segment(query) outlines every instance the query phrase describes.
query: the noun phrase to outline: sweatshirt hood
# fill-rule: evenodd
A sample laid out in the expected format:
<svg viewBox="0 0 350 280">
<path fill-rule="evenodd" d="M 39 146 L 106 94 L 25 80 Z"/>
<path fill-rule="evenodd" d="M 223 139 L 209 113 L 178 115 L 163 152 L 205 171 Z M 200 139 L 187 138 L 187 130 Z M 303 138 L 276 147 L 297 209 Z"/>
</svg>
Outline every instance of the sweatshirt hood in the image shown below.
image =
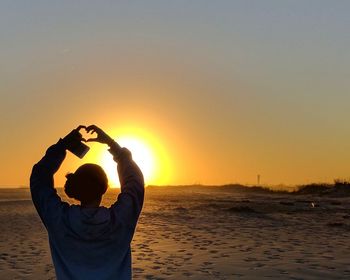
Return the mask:
<svg viewBox="0 0 350 280">
<path fill-rule="evenodd" d="M 87 240 L 91 240 L 102 239 L 110 228 L 111 217 L 110 212 L 107 208 L 102 206 L 95 208 L 84 208 L 77 205 L 73 205 L 69 214 L 69 218 L 70 226 L 75 234 L 79 236 L 82 239 Z"/>
</svg>

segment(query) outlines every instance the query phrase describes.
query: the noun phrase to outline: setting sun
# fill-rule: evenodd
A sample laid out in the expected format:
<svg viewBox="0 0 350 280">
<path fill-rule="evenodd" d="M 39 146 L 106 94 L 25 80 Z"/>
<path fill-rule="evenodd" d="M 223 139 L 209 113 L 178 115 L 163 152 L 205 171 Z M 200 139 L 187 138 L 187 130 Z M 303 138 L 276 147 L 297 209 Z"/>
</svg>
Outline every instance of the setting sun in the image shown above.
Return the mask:
<svg viewBox="0 0 350 280">
<path fill-rule="evenodd" d="M 118 142 L 120 146 L 128 148 L 132 153 L 133 159 L 138 165 L 142 171 L 146 183 L 154 179 L 155 167 L 155 157 L 154 153 L 148 145 L 139 139 L 130 137 L 121 137 Z M 111 156 L 108 152 L 104 152 L 101 159 L 101 164 L 104 169 L 109 177 L 111 187 L 119 186 L 119 180 L 116 171 L 116 164 Z"/>
<path fill-rule="evenodd" d="M 167 154 L 165 151 L 164 146 L 160 144 L 159 137 L 155 137 L 152 133 L 132 126 L 116 129 L 110 129 L 112 135 L 119 145 L 130 150 L 133 158 L 140 168 L 144 176 L 145 184 L 148 185 L 153 184 L 158 185 L 168 183 L 170 166 Z M 109 185 L 113 188 L 120 186 L 117 171 L 117 166 L 109 152 L 104 149 L 99 152 L 95 155 L 96 159 L 106 172 L 109 179 Z"/>
</svg>

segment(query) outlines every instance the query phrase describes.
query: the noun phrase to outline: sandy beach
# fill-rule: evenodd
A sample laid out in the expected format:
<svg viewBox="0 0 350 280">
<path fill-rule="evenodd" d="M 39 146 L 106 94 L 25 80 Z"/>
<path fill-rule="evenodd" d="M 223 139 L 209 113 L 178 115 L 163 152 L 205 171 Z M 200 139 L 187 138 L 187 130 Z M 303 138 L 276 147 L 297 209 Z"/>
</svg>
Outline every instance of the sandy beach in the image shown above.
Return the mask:
<svg viewBox="0 0 350 280">
<path fill-rule="evenodd" d="M 147 188 L 144 208 L 139 221 L 132 245 L 133 257 L 133 279 L 140 279 L 350 279 L 350 198 L 343 197 L 251 192 L 232 188 L 194 187 L 171 187 L 167 188 L 151 187 Z M 54 269 L 51 260 L 46 232 L 38 216 L 30 199 L 29 189 L 0 189 L 0 279 L 55 279 Z M 109 190 L 103 202 L 105 206 L 110 206 L 119 191 Z"/>
</svg>

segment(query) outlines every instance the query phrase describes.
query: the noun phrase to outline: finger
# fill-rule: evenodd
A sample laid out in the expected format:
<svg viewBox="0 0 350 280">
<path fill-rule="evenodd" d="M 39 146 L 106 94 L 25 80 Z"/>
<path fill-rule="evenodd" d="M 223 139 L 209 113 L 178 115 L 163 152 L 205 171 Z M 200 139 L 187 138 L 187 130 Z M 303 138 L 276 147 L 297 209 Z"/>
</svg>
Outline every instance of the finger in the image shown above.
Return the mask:
<svg viewBox="0 0 350 280">
<path fill-rule="evenodd" d="M 102 133 L 102 130 L 98 127 L 96 125 L 92 125 L 88 127 L 89 131 L 91 131 L 91 130 L 95 133 L 99 134 Z"/>
<path fill-rule="evenodd" d="M 86 130 L 86 126 L 84 125 L 80 125 L 75 129 L 79 131 L 80 129 L 85 128 Z"/>
<path fill-rule="evenodd" d="M 86 130 L 87 133 L 92 133 L 96 132 L 96 128 L 94 127 L 90 127 L 86 128 Z"/>
<path fill-rule="evenodd" d="M 91 139 L 87 139 L 86 142 L 97 142 L 100 140 L 97 138 L 89 138 Z"/>
<path fill-rule="evenodd" d="M 98 128 L 94 125 L 89 125 L 86 129 L 86 130 L 90 130 Z"/>
<path fill-rule="evenodd" d="M 92 129 L 92 126 L 90 125 L 86 127 L 86 129 L 87 131 Z"/>
</svg>

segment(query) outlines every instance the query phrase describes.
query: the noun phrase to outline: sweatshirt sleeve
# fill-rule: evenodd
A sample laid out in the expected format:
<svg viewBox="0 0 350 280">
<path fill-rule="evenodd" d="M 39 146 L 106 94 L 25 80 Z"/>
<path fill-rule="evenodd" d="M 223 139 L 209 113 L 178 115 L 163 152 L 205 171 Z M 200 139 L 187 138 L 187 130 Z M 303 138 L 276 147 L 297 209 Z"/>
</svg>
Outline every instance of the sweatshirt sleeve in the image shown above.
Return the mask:
<svg viewBox="0 0 350 280">
<path fill-rule="evenodd" d="M 46 228 L 50 221 L 54 221 L 58 216 L 64 204 L 59 197 L 55 188 L 54 187 L 54 181 L 53 176 L 58 170 L 66 155 L 65 146 L 61 138 L 57 143 L 48 148 L 45 155 L 38 163 L 34 165 L 30 178 L 30 188 L 33 202 L 38 213 Z"/>
<path fill-rule="evenodd" d="M 133 161 L 131 153 L 128 149 L 115 146 L 110 148 L 109 150 L 113 156 L 118 165 L 118 172 L 121 188 L 121 192 L 119 195 L 116 203 L 112 205 L 114 211 L 118 220 L 127 225 L 135 229 L 137 222 L 138 218 L 141 212 L 144 200 L 144 182 L 143 175 L 140 169 L 134 161 Z"/>
</svg>

